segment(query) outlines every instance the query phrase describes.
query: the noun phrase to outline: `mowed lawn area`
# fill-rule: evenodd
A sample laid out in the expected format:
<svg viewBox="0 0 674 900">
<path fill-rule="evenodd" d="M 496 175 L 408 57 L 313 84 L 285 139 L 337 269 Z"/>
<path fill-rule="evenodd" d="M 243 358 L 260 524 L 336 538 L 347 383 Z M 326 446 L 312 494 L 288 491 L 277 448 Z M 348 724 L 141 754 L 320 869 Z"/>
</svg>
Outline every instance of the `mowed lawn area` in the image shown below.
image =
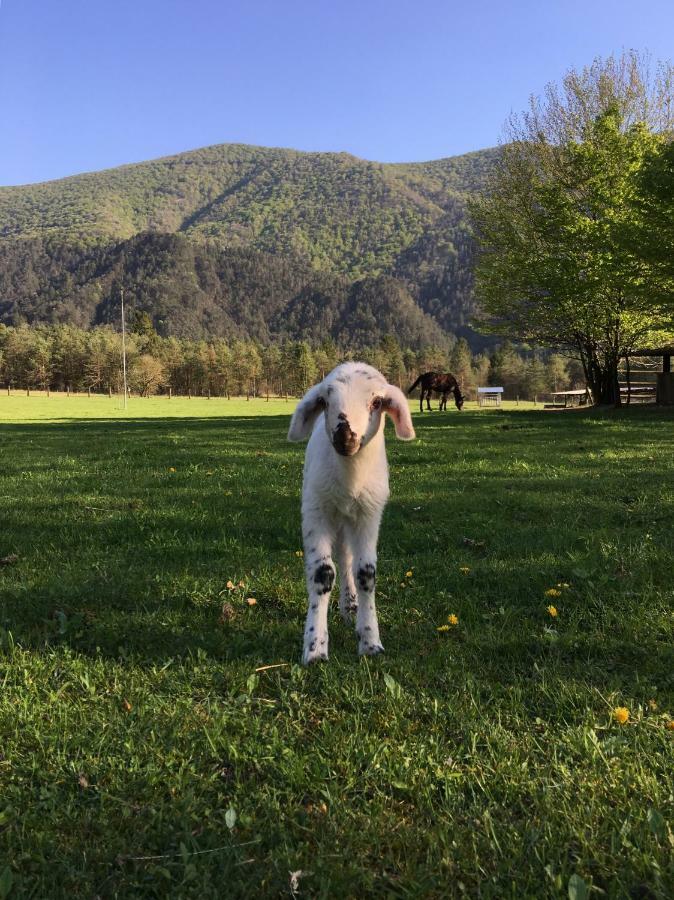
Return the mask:
<svg viewBox="0 0 674 900">
<path fill-rule="evenodd" d="M 284 440 L 292 404 L 278 401 L 132 399 L 127 414 L 109 398 L 0 397 L 0 898 L 123 897 L 586 897 L 667 898 L 674 894 L 672 812 L 674 801 L 674 415 L 655 410 L 546 412 L 530 408 L 415 414 L 418 441 L 399 444 L 387 425 L 392 491 L 381 534 L 377 594 L 385 657 L 358 660 L 355 634 L 331 611 L 330 662 L 307 670 L 299 666 L 305 605 L 299 499 L 304 448 Z M 616 707 L 630 712 L 624 725 L 613 716 Z"/>
</svg>

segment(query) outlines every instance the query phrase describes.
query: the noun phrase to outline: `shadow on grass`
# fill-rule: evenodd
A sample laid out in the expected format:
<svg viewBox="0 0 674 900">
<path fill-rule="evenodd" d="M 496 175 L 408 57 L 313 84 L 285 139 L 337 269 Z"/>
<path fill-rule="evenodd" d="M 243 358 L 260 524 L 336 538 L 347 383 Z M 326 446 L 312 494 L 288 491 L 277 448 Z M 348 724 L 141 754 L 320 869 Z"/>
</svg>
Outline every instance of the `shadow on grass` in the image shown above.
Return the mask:
<svg viewBox="0 0 674 900">
<path fill-rule="evenodd" d="M 17 553 L 18 564 L 0 569 L 0 624 L 24 647 L 36 650 L 63 643 L 80 652 L 151 664 L 201 651 L 216 660 L 258 663 L 298 659 L 305 602 L 302 564 L 294 554 L 300 545 L 299 497 L 303 449 L 285 443 L 288 415 L 263 417 L 107 420 L 0 424 L 0 447 L 3 454 L 0 556 Z M 667 524 L 672 502 L 671 420 L 645 411 L 587 411 L 570 416 L 504 411 L 414 415 L 420 444 L 389 443 L 393 489 L 380 544 L 382 586 L 390 594 L 412 560 L 425 595 L 415 601 L 431 619 L 446 607 L 445 592 L 461 598 L 456 569 L 463 562 L 482 568 L 482 584 L 466 596 L 465 626 L 472 631 L 461 652 L 479 680 L 513 684 L 548 662 L 575 677 L 582 674 L 602 689 L 639 671 L 662 675 L 667 664 L 662 636 L 650 625 L 656 596 L 666 590 L 673 542 Z M 499 602 L 524 620 L 532 615 L 531 584 L 542 607 L 542 586 L 554 583 L 574 567 L 588 570 L 580 602 L 592 602 L 603 590 L 625 617 L 624 628 L 609 634 L 601 613 L 577 609 L 576 632 L 552 645 L 543 630 L 506 632 L 485 624 L 481 614 Z M 400 593 L 384 612 L 391 653 L 385 666 L 423 658 L 436 629 L 417 636 L 405 624 L 407 599 Z M 332 656 L 356 663 L 354 636 L 337 626 Z M 659 554 L 639 556 L 646 528 L 661 539 Z M 463 536 L 486 541 L 488 555 L 483 561 L 462 544 Z M 636 572 L 613 573 L 631 541 L 637 549 L 628 560 Z M 663 453 L 651 460 L 643 448 L 661 442 Z M 222 620 L 223 603 L 235 609 L 232 620 Z M 247 592 L 255 592 L 256 608 L 245 605 Z M 619 453 L 619 459 L 606 462 L 606 453 Z M 228 580 L 245 587 L 228 591 Z M 614 540 L 614 551 L 599 550 Z"/>
</svg>

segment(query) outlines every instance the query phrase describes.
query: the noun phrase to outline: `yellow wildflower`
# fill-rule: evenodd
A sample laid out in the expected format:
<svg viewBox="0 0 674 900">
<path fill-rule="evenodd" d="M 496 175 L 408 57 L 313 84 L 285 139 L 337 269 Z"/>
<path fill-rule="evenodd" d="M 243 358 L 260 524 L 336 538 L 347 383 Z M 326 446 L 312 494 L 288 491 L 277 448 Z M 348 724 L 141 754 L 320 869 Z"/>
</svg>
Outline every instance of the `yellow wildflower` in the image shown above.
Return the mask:
<svg viewBox="0 0 674 900">
<path fill-rule="evenodd" d="M 228 580 L 226 584 L 226 588 L 230 590 L 233 590 L 235 586 L 233 582 L 230 580 Z"/>
<path fill-rule="evenodd" d="M 243 581 L 241 581 L 238 583 L 238 587 L 242 588 L 246 586 L 245 585 Z"/>
<path fill-rule="evenodd" d="M 451 626 L 454 626 L 458 625 L 459 620 L 457 615 L 451 613 L 448 617 L 448 621 Z"/>
<path fill-rule="evenodd" d="M 413 572 L 414 571 L 410 570 L 405 573 L 405 577 L 408 578 L 412 578 L 413 576 Z"/>
<path fill-rule="evenodd" d="M 257 604 L 257 600 L 252 597 L 250 597 L 246 599 L 246 603 L 251 607 Z"/>
<path fill-rule="evenodd" d="M 561 596 L 561 591 L 555 588 L 550 588 L 543 593 L 546 597 L 556 598 Z"/>
<path fill-rule="evenodd" d="M 297 550 L 296 552 L 295 550 L 295 555 L 299 558 L 303 557 L 303 555 L 304 555 L 302 550 Z"/>
<path fill-rule="evenodd" d="M 558 611 L 556 607 L 552 605 L 551 605 L 547 607 L 547 610 L 550 616 L 554 618 L 558 616 Z"/>
<path fill-rule="evenodd" d="M 618 724 L 623 725 L 627 723 L 629 719 L 630 714 L 628 709 L 624 707 L 618 707 L 613 709 L 613 718 Z"/>
<path fill-rule="evenodd" d="M 674 720 L 668 720 L 666 724 L 666 729 L 670 731 L 674 731 Z"/>
<path fill-rule="evenodd" d="M 168 471 L 172 473 L 176 472 L 176 468 L 174 467 L 169 467 Z"/>
<path fill-rule="evenodd" d="M 440 632 L 446 632 L 450 630 L 450 626 L 446 624 L 437 627 L 437 631 Z"/>
<path fill-rule="evenodd" d="M 463 567 L 459 567 L 459 571 L 463 574 L 465 575 L 469 574 L 471 570 L 470 567 L 466 566 L 461 566 Z"/>
</svg>

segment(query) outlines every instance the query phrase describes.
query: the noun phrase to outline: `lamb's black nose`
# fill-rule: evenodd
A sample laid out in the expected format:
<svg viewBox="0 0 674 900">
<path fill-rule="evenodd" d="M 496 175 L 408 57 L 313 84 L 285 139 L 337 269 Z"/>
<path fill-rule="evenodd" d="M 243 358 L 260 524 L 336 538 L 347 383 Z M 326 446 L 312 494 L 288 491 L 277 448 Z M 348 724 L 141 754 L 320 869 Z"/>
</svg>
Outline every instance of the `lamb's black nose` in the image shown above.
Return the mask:
<svg viewBox="0 0 674 900">
<path fill-rule="evenodd" d="M 333 446 L 341 455 L 348 456 L 352 455 L 359 449 L 360 443 L 356 435 L 351 429 L 347 420 L 345 419 L 338 424 L 333 433 Z"/>
</svg>

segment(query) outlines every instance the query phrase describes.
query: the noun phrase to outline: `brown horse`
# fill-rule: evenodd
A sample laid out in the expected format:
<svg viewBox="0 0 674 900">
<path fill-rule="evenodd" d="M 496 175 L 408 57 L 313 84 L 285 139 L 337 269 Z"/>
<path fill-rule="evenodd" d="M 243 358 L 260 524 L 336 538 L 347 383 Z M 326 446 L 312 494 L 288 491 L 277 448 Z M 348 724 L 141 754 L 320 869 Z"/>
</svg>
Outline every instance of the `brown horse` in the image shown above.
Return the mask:
<svg viewBox="0 0 674 900">
<path fill-rule="evenodd" d="M 407 391 L 408 395 L 420 384 L 421 388 L 420 401 L 420 411 L 423 411 L 423 402 L 426 398 L 427 408 L 431 412 L 430 398 L 433 391 L 440 394 L 440 410 L 446 410 L 447 398 L 450 392 L 454 393 L 454 398 L 457 409 L 461 410 L 464 403 L 464 399 L 456 378 L 450 373 L 426 372 L 419 376 Z"/>
</svg>

